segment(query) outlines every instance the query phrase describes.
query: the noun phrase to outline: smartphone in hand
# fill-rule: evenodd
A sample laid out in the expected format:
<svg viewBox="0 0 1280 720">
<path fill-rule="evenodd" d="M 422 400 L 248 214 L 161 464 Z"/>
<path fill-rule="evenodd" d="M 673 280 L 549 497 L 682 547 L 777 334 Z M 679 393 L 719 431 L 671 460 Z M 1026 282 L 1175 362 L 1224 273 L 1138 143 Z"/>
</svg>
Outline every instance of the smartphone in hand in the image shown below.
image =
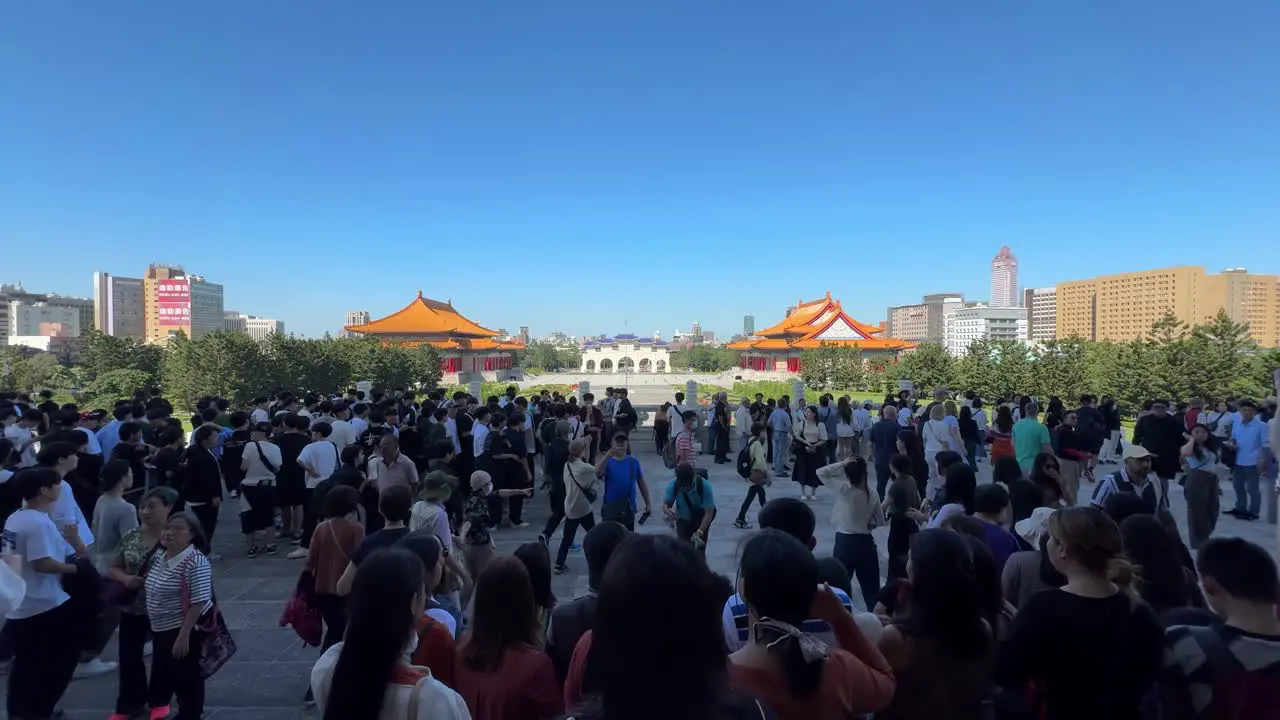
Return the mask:
<svg viewBox="0 0 1280 720">
<path fill-rule="evenodd" d="M 640 515 L 637 521 L 639 525 L 644 525 L 650 517 L 651 513 L 646 510 Z"/>
</svg>

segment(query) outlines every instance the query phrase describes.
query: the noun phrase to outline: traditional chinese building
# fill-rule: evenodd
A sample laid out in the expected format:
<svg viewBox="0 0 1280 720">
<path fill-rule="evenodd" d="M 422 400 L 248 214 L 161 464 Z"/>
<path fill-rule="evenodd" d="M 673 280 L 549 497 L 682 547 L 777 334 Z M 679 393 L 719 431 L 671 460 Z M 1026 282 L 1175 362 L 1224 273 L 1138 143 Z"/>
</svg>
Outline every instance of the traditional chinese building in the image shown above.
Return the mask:
<svg viewBox="0 0 1280 720">
<path fill-rule="evenodd" d="M 667 342 L 654 338 L 639 338 L 631 334 L 620 334 L 615 336 L 583 342 L 580 370 L 587 373 L 667 373 L 670 368 L 670 359 L 671 351 Z"/>
<path fill-rule="evenodd" d="M 385 342 L 414 346 L 428 343 L 440 350 L 444 384 L 464 383 L 474 380 L 496 381 L 519 378 L 519 370 L 515 368 L 515 353 L 525 347 L 523 343 L 509 339 L 501 339 L 501 333 L 476 324 L 455 310 L 451 303 L 427 299 L 420 290 L 413 302 L 391 315 L 364 323 L 343 326 L 345 331 L 356 334 L 373 336 Z"/>
<path fill-rule="evenodd" d="M 867 360 L 896 359 L 901 353 L 916 348 L 916 343 L 884 336 L 885 328 L 861 323 L 849 316 L 828 292 L 823 298 L 810 302 L 800 301 L 780 323 L 757 332 L 749 338 L 729 344 L 727 348 L 741 351 L 741 367 L 745 370 L 767 373 L 794 374 L 801 371 L 801 355 L 804 350 L 816 348 L 824 344 L 849 345 L 859 348 Z"/>
</svg>

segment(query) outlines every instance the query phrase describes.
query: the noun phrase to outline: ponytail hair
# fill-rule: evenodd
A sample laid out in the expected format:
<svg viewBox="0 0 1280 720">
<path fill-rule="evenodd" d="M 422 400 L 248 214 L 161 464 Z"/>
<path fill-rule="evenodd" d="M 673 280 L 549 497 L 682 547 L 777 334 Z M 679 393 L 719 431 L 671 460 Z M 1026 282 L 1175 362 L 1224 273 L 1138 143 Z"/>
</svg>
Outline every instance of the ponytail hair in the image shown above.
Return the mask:
<svg viewBox="0 0 1280 720">
<path fill-rule="evenodd" d="M 1129 596 L 1132 600 L 1136 601 L 1140 599 L 1137 586 L 1139 574 L 1135 565 L 1123 556 L 1118 556 L 1108 559 L 1106 566 L 1107 579 L 1116 584 L 1120 591 Z"/>
</svg>

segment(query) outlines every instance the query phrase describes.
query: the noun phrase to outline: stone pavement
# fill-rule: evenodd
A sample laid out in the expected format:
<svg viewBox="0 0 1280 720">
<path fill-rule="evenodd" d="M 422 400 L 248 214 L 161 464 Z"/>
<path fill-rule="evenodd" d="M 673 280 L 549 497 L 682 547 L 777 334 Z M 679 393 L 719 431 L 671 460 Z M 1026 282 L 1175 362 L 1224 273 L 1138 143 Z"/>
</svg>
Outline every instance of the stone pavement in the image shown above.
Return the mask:
<svg viewBox="0 0 1280 720">
<path fill-rule="evenodd" d="M 206 685 L 209 718 L 245 720 L 282 720 L 317 717 L 315 711 L 302 706 L 311 667 L 319 654 L 318 648 L 305 648 L 292 630 L 277 625 L 284 602 L 291 592 L 303 562 L 283 557 L 247 559 L 234 514 L 223 512 L 215 545 L 225 558 L 215 563 L 215 592 L 239 647 L 239 654 Z M 745 483 L 737 475 L 732 464 L 713 465 L 709 456 L 703 456 L 721 512 L 711 528 L 707 559 L 714 570 L 733 577 L 739 543 L 748 533 L 732 528 L 732 521 L 745 494 Z M 112 712 L 117 685 L 115 674 L 73 681 L 61 704 L 67 718 L 101 720 Z M 659 510 L 661 492 L 670 476 L 653 450 L 651 440 L 637 440 L 636 450 L 648 478 L 655 505 L 654 517 L 639 531 L 650 533 L 670 533 Z M 495 538 L 501 552 L 509 553 L 522 543 L 534 541 L 550 512 L 546 493 L 540 492 L 526 504 L 529 528 L 497 531 Z M 1242 522 L 1224 514 L 1218 523 L 1217 534 L 1244 537 L 1276 552 L 1276 527 L 1262 522 Z M 569 573 L 554 578 L 554 591 L 559 598 L 570 598 L 585 591 L 587 584 L 585 561 L 580 550 L 569 554 Z M 821 490 L 813 507 L 818 519 L 818 554 L 829 554 L 835 539 L 830 521 L 831 493 Z M 799 496 L 798 487 L 789 480 L 778 480 L 769 490 L 769 497 Z M 1185 536 L 1185 506 L 1180 489 L 1175 487 L 1172 500 L 1174 514 Z M 1228 483 L 1224 487 L 1222 507 L 1230 508 L 1235 496 Z M 886 529 L 876 531 L 884 571 Z M 990 482 L 990 464 L 980 463 L 980 482 Z M 1086 499 L 1093 486 L 1082 484 L 1081 499 Z M 106 651 L 105 658 L 115 659 L 114 643 Z M 753 507 L 748 518 L 754 523 L 757 507 Z"/>
</svg>

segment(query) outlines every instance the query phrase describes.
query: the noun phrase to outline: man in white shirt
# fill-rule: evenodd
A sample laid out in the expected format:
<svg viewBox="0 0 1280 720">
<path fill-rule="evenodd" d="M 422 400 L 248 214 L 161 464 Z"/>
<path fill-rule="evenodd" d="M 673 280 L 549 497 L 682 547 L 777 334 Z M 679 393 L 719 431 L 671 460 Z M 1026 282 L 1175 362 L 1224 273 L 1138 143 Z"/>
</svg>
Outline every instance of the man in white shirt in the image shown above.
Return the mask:
<svg viewBox="0 0 1280 720">
<path fill-rule="evenodd" d="M 477 409 L 472 430 L 472 440 L 473 458 L 481 458 L 484 454 L 487 437 L 490 432 L 489 424 L 491 414 L 487 407 L 482 407 Z"/>
<path fill-rule="evenodd" d="M 670 429 L 670 436 L 673 440 L 683 429 L 683 422 L 681 419 L 686 409 L 684 405 L 685 395 L 678 391 L 675 395 L 675 400 L 668 414 Z"/>
<path fill-rule="evenodd" d="M 457 416 L 459 409 L 459 405 L 455 401 L 447 406 L 448 414 L 445 422 L 446 436 L 453 442 L 455 454 L 461 455 L 462 451 L 462 446 L 458 431 Z M 471 433 L 474 438 L 474 425 Z"/>
<path fill-rule="evenodd" d="M 34 429 L 39 423 L 39 415 L 34 411 L 29 412 L 20 417 L 16 416 L 16 408 L 5 408 L 0 418 L 4 424 L 4 436 L 13 444 L 14 454 L 18 459 L 17 464 L 19 468 L 33 467 L 36 463 L 36 455 Z"/>
<path fill-rule="evenodd" d="M 282 465 L 282 455 L 279 447 L 267 440 L 271 430 L 269 423 L 264 422 L 251 426 L 250 442 L 243 447 L 240 469 L 243 474 L 240 484 L 240 503 L 241 529 L 246 539 L 250 558 L 260 554 L 274 555 L 277 551 L 274 521 L 276 476 Z"/>
<path fill-rule="evenodd" d="M 303 534 L 299 548 L 295 549 L 287 556 L 291 559 L 299 559 L 306 557 L 310 539 L 319 520 L 316 516 L 310 493 L 322 482 L 327 479 L 341 466 L 340 451 L 337 445 L 329 439 L 332 433 L 332 427 L 329 423 L 321 421 L 310 425 L 310 431 L 312 442 L 302 449 L 297 460 L 298 465 L 303 469 L 306 475 L 307 500 L 303 505 Z"/>
<path fill-rule="evenodd" d="M 335 419 L 331 423 L 332 431 L 329 440 L 342 449 L 358 440 L 358 435 L 355 434 L 354 429 L 348 421 L 350 415 L 347 405 L 341 401 L 335 401 L 332 408 L 332 413 Z"/>
<path fill-rule="evenodd" d="M 268 399 L 264 397 L 257 397 L 252 402 L 254 408 L 250 414 L 250 422 L 253 426 L 259 423 L 268 422 L 270 418 L 268 411 L 267 412 Z"/>
<path fill-rule="evenodd" d="M 349 424 L 354 434 L 354 437 L 359 438 L 368 428 L 367 416 L 369 411 L 369 406 L 365 403 L 361 402 L 355 404 L 352 408 L 352 414 L 355 416 L 349 419 Z"/>
</svg>

